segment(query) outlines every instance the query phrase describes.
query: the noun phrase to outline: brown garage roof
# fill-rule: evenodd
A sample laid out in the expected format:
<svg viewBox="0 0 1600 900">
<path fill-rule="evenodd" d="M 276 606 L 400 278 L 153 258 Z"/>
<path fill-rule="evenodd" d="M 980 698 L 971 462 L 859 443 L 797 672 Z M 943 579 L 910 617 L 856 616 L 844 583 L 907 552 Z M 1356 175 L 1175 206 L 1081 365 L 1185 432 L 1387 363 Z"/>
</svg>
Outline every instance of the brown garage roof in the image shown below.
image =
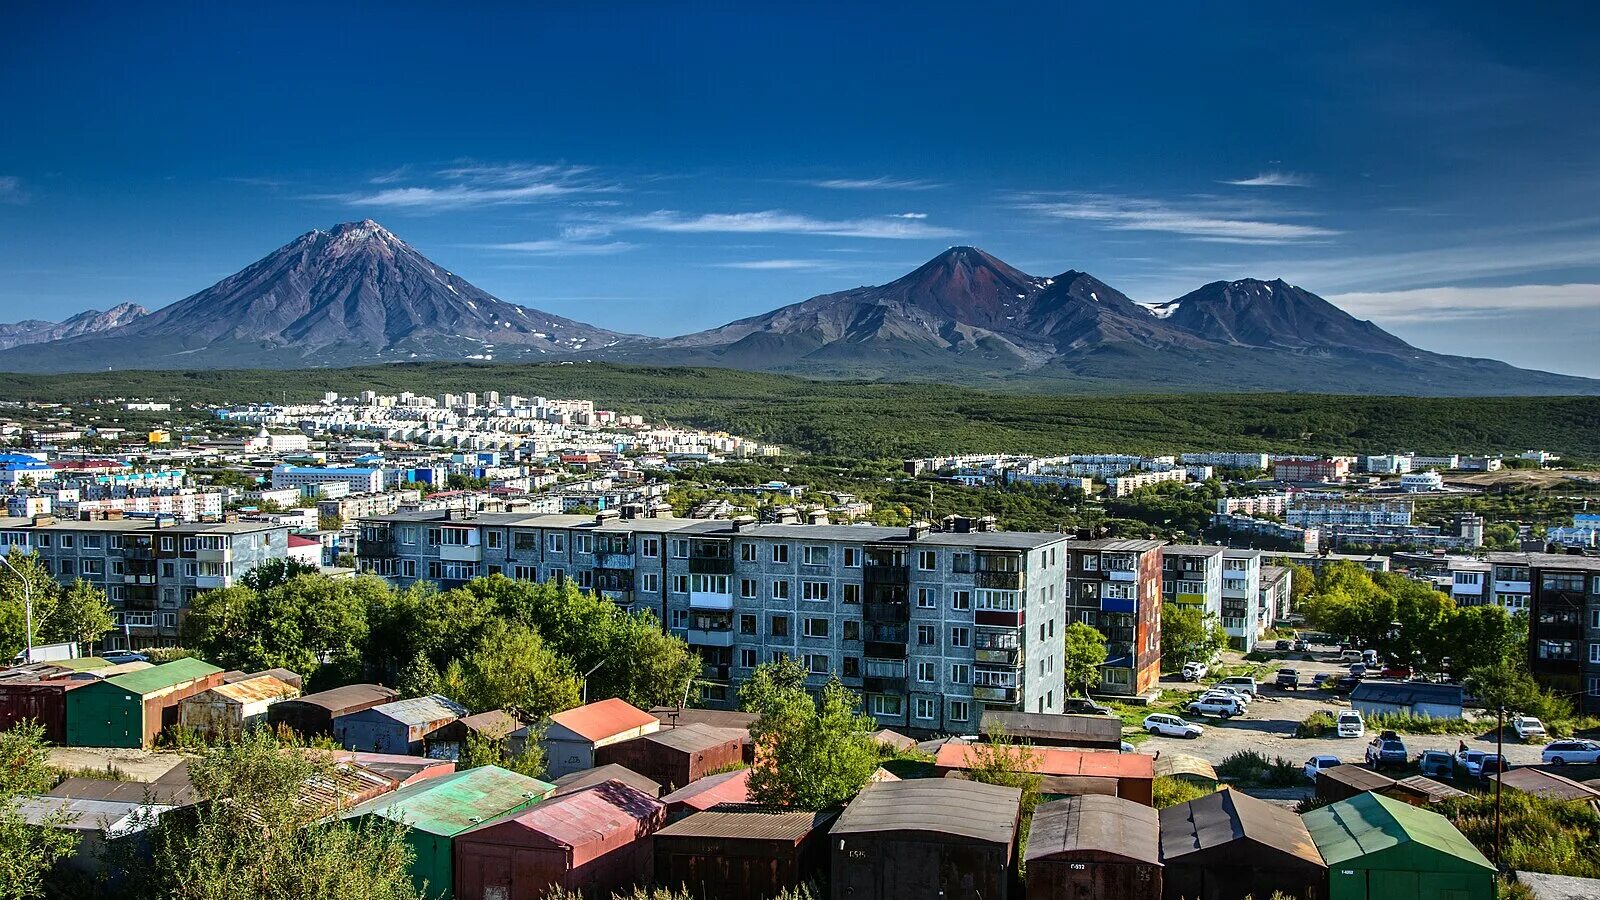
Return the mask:
<svg viewBox="0 0 1600 900">
<path fill-rule="evenodd" d="M 1229 788 L 1210 795 L 1159 811 L 1162 859 L 1168 861 L 1238 840 L 1250 840 L 1319 866 L 1325 864 L 1300 817 L 1286 809 Z"/>
<path fill-rule="evenodd" d="M 1161 865 L 1159 816 L 1156 810 L 1133 801 L 1110 796 L 1086 795 L 1044 803 L 1036 808 L 1030 829 L 1026 857 L 1028 861 L 1074 851 L 1098 851 L 1153 865 Z"/>
<path fill-rule="evenodd" d="M 831 834 L 859 834 L 902 831 L 920 831 L 953 835 L 1000 844 L 1014 842 L 1022 792 L 1018 789 L 955 779 L 914 779 L 869 784 L 847 807 L 832 830 Z"/>
</svg>

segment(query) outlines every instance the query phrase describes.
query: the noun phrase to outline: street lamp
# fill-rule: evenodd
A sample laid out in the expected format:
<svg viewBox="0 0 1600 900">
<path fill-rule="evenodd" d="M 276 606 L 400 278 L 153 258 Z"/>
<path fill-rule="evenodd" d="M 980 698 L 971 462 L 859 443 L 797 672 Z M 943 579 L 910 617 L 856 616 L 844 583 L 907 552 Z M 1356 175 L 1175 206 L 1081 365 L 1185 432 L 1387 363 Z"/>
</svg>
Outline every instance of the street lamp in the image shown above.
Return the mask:
<svg viewBox="0 0 1600 900">
<path fill-rule="evenodd" d="M 16 568 L 10 560 L 10 552 L 0 556 L 0 563 L 4 564 L 6 568 L 22 582 L 23 587 L 25 618 L 25 641 L 26 645 L 25 662 L 29 663 L 33 662 L 33 636 L 31 590 L 31 585 L 27 578 Z"/>
</svg>

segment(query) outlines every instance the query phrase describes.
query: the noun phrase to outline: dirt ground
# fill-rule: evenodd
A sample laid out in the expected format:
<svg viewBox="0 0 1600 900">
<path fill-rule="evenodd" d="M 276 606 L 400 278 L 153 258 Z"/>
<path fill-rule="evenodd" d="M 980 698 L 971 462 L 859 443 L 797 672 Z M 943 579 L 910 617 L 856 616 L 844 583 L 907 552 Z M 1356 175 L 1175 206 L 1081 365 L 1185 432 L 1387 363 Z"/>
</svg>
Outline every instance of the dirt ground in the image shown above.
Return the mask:
<svg viewBox="0 0 1600 900">
<path fill-rule="evenodd" d="M 153 782 L 183 761 L 184 756 L 176 752 L 157 752 L 131 749 L 103 748 L 55 747 L 49 750 L 49 764 L 63 770 L 90 769 L 103 770 L 111 766 L 125 774 L 129 781 Z"/>
<path fill-rule="evenodd" d="M 1446 484 L 1479 487 L 1508 485 L 1546 489 L 1568 483 L 1576 484 L 1581 480 L 1592 482 L 1600 479 L 1600 473 L 1587 471 L 1570 471 L 1555 469 L 1503 469 L 1497 472 L 1447 475 L 1445 479 Z"/>
</svg>

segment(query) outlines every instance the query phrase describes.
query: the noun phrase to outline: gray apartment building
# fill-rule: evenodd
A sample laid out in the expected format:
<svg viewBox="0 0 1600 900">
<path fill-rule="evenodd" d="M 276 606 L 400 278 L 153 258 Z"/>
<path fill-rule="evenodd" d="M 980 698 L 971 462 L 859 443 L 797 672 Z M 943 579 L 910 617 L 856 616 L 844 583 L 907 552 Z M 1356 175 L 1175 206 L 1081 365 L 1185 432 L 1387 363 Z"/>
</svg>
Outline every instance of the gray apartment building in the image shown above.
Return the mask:
<svg viewBox="0 0 1600 900">
<path fill-rule="evenodd" d="M 1256 641 L 1265 625 L 1261 612 L 1261 600 L 1260 593 L 1262 552 L 1254 550 L 1225 549 L 1222 555 L 1221 590 L 1220 603 L 1221 623 L 1228 636 L 1231 648 L 1247 652 L 1254 650 Z"/>
<path fill-rule="evenodd" d="M 1529 630 L 1527 651 L 1529 670 L 1539 682 L 1559 694 L 1571 697 L 1584 713 L 1600 712 L 1600 557 L 1543 553 L 1491 553 L 1486 557 L 1491 569 L 1491 587 L 1496 601 L 1514 612 L 1521 603 L 1527 610 Z"/>
<path fill-rule="evenodd" d="M 1085 545 L 1060 534 L 995 531 L 991 521 L 949 517 L 938 529 L 922 523 L 903 528 L 717 520 L 599 516 L 406 512 L 360 520 L 359 567 L 404 584 L 421 578 L 449 587 L 473 577 L 498 573 L 521 580 L 569 579 L 632 609 L 649 608 L 697 651 L 704 663 L 704 702 L 733 706 L 739 685 L 759 664 L 786 657 L 803 663 L 817 686 L 834 674 L 863 695 L 866 709 L 883 724 L 929 731 L 971 729 L 985 708 L 1060 712 L 1064 697 L 1060 652 L 1075 546 Z M 1151 565 L 1148 591 L 1159 596 L 1159 572 Z"/>
<path fill-rule="evenodd" d="M 1163 600 L 1180 606 L 1199 607 L 1205 616 L 1222 617 L 1222 562 L 1225 548 L 1218 546 L 1196 545 L 1169 545 L 1161 548 L 1163 576 L 1162 581 Z"/>
<path fill-rule="evenodd" d="M 71 520 L 40 516 L 0 519 L 0 552 L 36 552 L 49 572 L 63 585 L 81 579 L 105 590 L 119 628 L 102 639 L 102 648 L 108 651 L 177 645 L 183 615 L 194 597 L 202 591 L 231 586 L 262 561 L 287 558 L 288 526 L 256 522 L 176 523 L 172 518 L 104 518 Z"/>
</svg>

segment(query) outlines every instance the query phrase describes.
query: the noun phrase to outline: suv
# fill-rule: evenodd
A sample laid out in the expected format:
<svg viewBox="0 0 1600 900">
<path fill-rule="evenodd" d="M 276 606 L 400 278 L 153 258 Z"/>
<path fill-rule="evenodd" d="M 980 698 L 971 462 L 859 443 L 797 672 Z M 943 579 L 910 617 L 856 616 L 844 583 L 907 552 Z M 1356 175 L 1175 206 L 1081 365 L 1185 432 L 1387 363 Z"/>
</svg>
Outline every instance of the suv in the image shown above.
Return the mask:
<svg viewBox="0 0 1600 900">
<path fill-rule="evenodd" d="M 1219 683 L 1208 688 L 1204 693 L 1213 694 L 1222 694 L 1234 697 L 1244 706 L 1248 707 L 1255 699 L 1253 695 L 1237 685 Z"/>
<path fill-rule="evenodd" d="M 1240 715 L 1245 711 L 1243 706 L 1237 698 L 1221 692 L 1208 692 L 1200 698 L 1189 703 L 1186 709 L 1190 714 L 1201 715 L 1215 715 L 1224 718 Z"/>
<path fill-rule="evenodd" d="M 1456 765 L 1471 777 L 1481 777 L 1484 773 L 1484 760 L 1491 755 L 1482 750 L 1470 750 L 1460 751 L 1455 755 Z"/>
<path fill-rule="evenodd" d="M 1280 689 L 1293 690 L 1297 690 L 1299 685 L 1299 674 L 1297 670 L 1293 669 L 1280 669 L 1277 673 L 1275 683 Z"/>
<path fill-rule="evenodd" d="M 1343 764 L 1337 756 L 1329 755 L 1317 755 L 1308 759 L 1303 768 L 1306 775 L 1309 780 L 1315 781 L 1319 772 Z"/>
<path fill-rule="evenodd" d="M 1067 714 L 1090 715 L 1113 715 L 1113 711 L 1108 707 L 1089 698 L 1074 697 L 1065 699 L 1063 712 Z"/>
<path fill-rule="evenodd" d="M 1181 670 L 1181 677 L 1186 681 L 1197 681 L 1204 677 L 1209 671 L 1209 667 L 1204 663 L 1197 661 L 1185 662 Z"/>
<path fill-rule="evenodd" d="M 1453 778 L 1454 772 L 1454 759 L 1448 751 L 1431 749 L 1422 752 L 1418 758 L 1419 773 L 1424 776 L 1433 777 Z"/>
<path fill-rule="evenodd" d="M 1297 652 L 1308 652 L 1311 646 L 1307 640 L 1298 638 L 1293 641 L 1292 649 Z"/>
<path fill-rule="evenodd" d="M 1358 710 L 1350 709 L 1339 713 L 1336 720 L 1336 732 L 1339 737 L 1347 737 L 1358 738 L 1364 736 L 1364 721 Z"/>
<path fill-rule="evenodd" d="M 1203 733 L 1203 727 L 1196 724 L 1189 723 L 1177 716 L 1160 713 L 1148 715 L 1143 721 L 1143 726 L 1147 733 L 1174 737 L 1197 738 Z"/>
<path fill-rule="evenodd" d="M 1280 651 L 1286 651 L 1290 650 L 1292 646 L 1292 642 L 1287 639 L 1277 639 L 1274 645 L 1274 649 Z"/>
<path fill-rule="evenodd" d="M 1246 693 L 1253 698 L 1258 696 L 1259 688 L 1256 679 L 1252 676 L 1233 676 L 1222 679 L 1217 686 L 1225 688 L 1234 689 L 1239 692 Z"/>
<path fill-rule="evenodd" d="M 1392 732 L 1386 732 L 1372 740 L 1367 747 L 1365 754 L 1366 762 L 1375 769 L 1388 765 L 1405 765 L 1409 759 L 1409 754 L 1402 740 Z"/>
<path fill-rule="evenodd" d="M 1580 764 L 1592 764 L 1600 762 L 1600 744 L 1587 740 L 1557 740 L 1546 745 L 1541 754 L 1541 761 L 1546 764 L 1561 766 L 1569 763 Z"/>
<path fill-rule="evenodd" d="M 1353 678 L 1360 679 L 1365 677 L 1369 667 L 1364 663 L 1355 663 L 1349 666 L 1349 675 Z"/>
</svg>

